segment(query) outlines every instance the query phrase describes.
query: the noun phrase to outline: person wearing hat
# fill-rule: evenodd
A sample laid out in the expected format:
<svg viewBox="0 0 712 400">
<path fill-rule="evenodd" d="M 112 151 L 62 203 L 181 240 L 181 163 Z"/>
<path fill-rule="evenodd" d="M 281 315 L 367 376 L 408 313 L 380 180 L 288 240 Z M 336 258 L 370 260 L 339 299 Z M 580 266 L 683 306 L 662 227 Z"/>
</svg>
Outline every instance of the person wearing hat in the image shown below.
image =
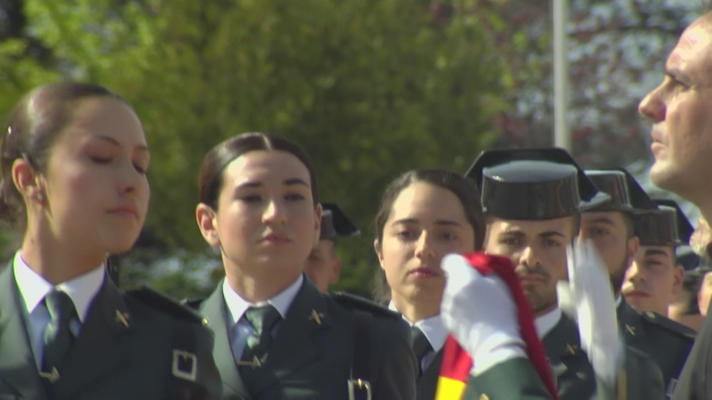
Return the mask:
<svg viewBox="0 0 712 400">
<path fill-rule="evenodd" d="M 663 316 L 652 312 L 641 314 L 635 311 L 620 294 L 626 270 L 633 260 L 640 246 L 640 240 L 635 231 L 634 216 L 641 212 L 655 211 L 657 207 L 628 171 L 620 169 L 586 171 L 586 176 L 602 191 L 610 195 L 610 201 L 587 210 L 582 214 L 580 236 L 593 241 L 605 262 L 611 275 L 611 280 L 617 303 L 616 312 L 620 329 L 627 345 L 648 355 L 655 360 L 662 372 L 668 397 L 673 393 L 677 380 L 694 340 L 694 333 L 690 329 Z"/>
<path fill-rule="evenodd" d="M 340 237 L 355 236 L 361 233 L 336 203 L 321 203 L 323 208 L 319 241 L 312 250 L 304 265 L 304 272 L 311 282 L 323 293 L 327 293 L 329 285 L 337 283 L 340 277 L 341 261 L 336 248 L 336 240 Z"/>
<path fill-rule="evenodd" d="M 525 293 L 534 312 L 536 326 L 551 365 L 556 375 L 560 399 L 589 398 L 604 386 L 615 386 L 619 365 L 616 355 L 620 354 L 613 296 L 609 285 L 594 285 L 595 278 L 589 281 L 579 279 L 569 285 L 580 292 L 567 298 L 588 298 L 591 309 L 584 324 L 580 325 L 572 318 L 562 312 L 557 294 L 557 282 L 567 280 L 578 267 L 580 276 L 600 276 L 603 282 L 608 282 L 608 272 L 590 243 L 578 243 L 574 251 L 567 251 L 576 240 L 579 232 L 580 213 L 608 201 L 610 196 L 598 191 L 564 149 L 545 149 L 485 151 L 475 162 L 466 174 L 478 182 L 481 189 L 482 204 L 487 221 L 486 253 L 507 256 L 513 262 Z M 647 371 L 644 355 L 625 348 L 626 370 L 629 384 L 626 388 L 618 387 L 619 392 L 638 398 L 644 393 L 647 398 L 662 398 L 662 378 L 654 379 L 659 370 Z M 575 304 L 574 317 L 578 318 L 582 304 Z M 654 382 L 660 382 L 657 388 Z"/>
<path fill-rule="evenodd" d="M 667 317 L 668 307 L 673 299 L 682 289 L 684 274 L 684 268 L 678 261 L 676 255 L 676 247 L 688 243 L 693 228 L 676 202 L 669 200 L 657 200 L 659 209 L 638 214 L 634 219 L 635 229 L 640 242 L 640 247 L 631 266 L 627 269 L 622 289 L 622 293 L 629 305 L 638 312 L 654 312 Z"/>
<path fill-rule="evenodd" d="M 701 327 L 704 317 L 700 312 L 698 304 L 698 294 L 702 277 L 696 268 L 692 269 L 688 269 L 683 259 L 687 258 L 688 254 L 682 256 L 678 256 L 678 262 L 682 263 L 685 272 L 684 274 L 682 288 L 679 292 L 673 299 L 668 307 L 668 317 L 674 321 L 689 327 L 697 332 Z M 699 260 L 700 258 L 686 246 L 690 250 L 690 254 Z"/>
</svg>

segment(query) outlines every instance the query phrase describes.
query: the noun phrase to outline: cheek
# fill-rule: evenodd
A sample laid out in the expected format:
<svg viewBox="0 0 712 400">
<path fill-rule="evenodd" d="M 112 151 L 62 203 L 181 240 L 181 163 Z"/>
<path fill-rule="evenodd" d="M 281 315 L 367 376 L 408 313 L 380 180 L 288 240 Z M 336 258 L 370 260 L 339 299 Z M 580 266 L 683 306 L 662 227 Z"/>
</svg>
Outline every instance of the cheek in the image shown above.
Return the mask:
<svg viewBox="0 0 712 400">
<path fill-rule="evenodd" d="M 382 248 L 383 262 L 383 268 L 389 281 L 393 280 L 404 273 L 407 269 L 407 264 L 414 256 L 413 247 L 402 243 L 396 239 L 384 237 Z"/>
<path fill-rule="evenodd" d="M 108 201 L 103 200 L 110 191 L 105 187 L 107 180 L 102 178 L 98 171 L 93 171 L 80 165 L 68 163 L 61 168 L 56 168 L 63 174 L 50 176 L 48 184 L 50 187 L 52 208 L 58 212 L 61 210 L 81 210 L 81 213 L 74 215 L 85 215 L 92 212 L 91 210 L 109 206 Z"/>
<path fill-rule="evenodd" d="M 218 212 L 217 221 L 217 230 L 221 241 L 225 241 L 239 243 L 248 240 L 253 236 L 258 234 L 258 229 L 261 225 L 261 221 L 258 215 L 250 210 L 239 207 L 237 204 L 228 204 L 228 207 L 221 207 Z"/>
<path fill-rule="evenodd" d="M 568 278 L 567 260 L 565 251 L 560 248 L 553 248 L 546 252 L 546 260 L 543 260 L 543 266 L 547 269 L 549 274 L 551 275 L 552 281 L 565 280 Z"/>
</svg>

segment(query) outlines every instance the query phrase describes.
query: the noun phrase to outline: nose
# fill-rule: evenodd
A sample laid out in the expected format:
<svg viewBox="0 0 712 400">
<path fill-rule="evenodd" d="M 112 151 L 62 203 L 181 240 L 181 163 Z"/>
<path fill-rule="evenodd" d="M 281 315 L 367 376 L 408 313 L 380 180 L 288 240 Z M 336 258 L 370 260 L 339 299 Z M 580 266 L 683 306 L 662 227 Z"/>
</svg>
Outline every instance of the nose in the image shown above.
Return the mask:
<svg viewBox="0 0 712 400">
<path fill-rule="evenodd" d="M 283 208 L 283 204 L 277 199 L 271 199 L 268 203 L 263 214 L 262 220 L 264 224 L 268 225 L 283 224 L 286 220 L 286 213 Z"/>
<path fill-rule="evenodd" d="M 662 85 L 661 85 L 649 93 L 640 103 L 638 109 L 639 113 L 644 117 L 656 123 L 659 122 L 664 121 L 666 116 L 666 107 L 662 97 Z"/>
<path fill-rule="evenodd" d="M 129 162 L 125 164 L 124 168 L 121 168 L 121 174 L 120 181 L 119 190 L 121 194 L 132 194 L 134 195 L 138 193 L 141 187 L 141 182 L 145 179 L 145 175 L 138 172 L 132 162 Z"/>
<path fill-rule="evenodd" d="M 644 269 L 637 261 L 633 261 L 626 272 L 626 279 L 629 281 L 634 283 L 639 282 L 644 282 L 646 277 Z"/>
<path fill-rule="evenodd" d="M 540 261 L 538 257 L 534 251 L 530 246 L 526 246 L 528 247 L 523 248 L 520 254 L 519 264 L 522 265 L 528 269 L 539 265 Z"/>
<path fill-rule="evenodd" d="M 425 231 L 423 231 L 417 241 L 416 246 L 415 255 L 418 259 L 425 260 L 430 260 L 436 257 L 435 250 L 433 246 L 432 241 L 429 234 Z"/>
</svg>

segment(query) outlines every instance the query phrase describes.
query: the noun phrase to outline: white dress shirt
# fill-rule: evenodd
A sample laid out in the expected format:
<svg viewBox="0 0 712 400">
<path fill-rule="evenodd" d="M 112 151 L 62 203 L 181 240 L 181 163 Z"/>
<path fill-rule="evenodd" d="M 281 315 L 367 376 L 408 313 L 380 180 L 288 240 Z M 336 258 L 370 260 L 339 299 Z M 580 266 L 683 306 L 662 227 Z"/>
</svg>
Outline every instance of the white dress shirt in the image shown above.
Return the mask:
<svg viewBox="0 0 712 400">
<path fill-rule="evenodd" d="M 403 319 L 412 327 L 414 326 L 420 328 L 429 342 L 433 350 L 427 353 L 423 357 L 420 361 L 422 370 L 425 371 L 435 358 L 438 352 L 444 345 L 449 333 L 443 323 L 440 314 L 413 323 L 410 321 L 403 315 Z M 388 308 L 393 311 L 399 312 L 391 300 Z"/>
<path fill-rule="evenodd" d="M 254 333 L 254 329 L 251 324 L 242 317 L 249 307 L 257 307 L 269 304 L 273 306 L 280 314 L 283 320 L 285 319 L 288 311 L 294 299 L 298 293 L 304 281 L 303 274 L 297 280 L 284 290 L 269 300 L 255 304 L 250 303 L 238 295 L 229 285 L 226 278 L 223 283 L 223 294 L 228 313 L 228 332 L 230 340 L 232 353 L 235 360 L 240 360 L 248 339 L 250 335 Z M 280 324 L 279 322 L 272 331 L 273 338 Z"/>
<path fill-rule="evenodd" d="M 538 335 L 541 340 L 553 329 L 560 320 L 562 316 L 561 308 L 557 307 L 555 309 L 545 314 L 540 316 L 535 319 L 535 327 L 537 331 Z"/>
<path fill-rule="evenodd" d="M 92 301 L 103 284 L 105 277 L 104 264 L 84 274 L 69 281 L 61 283 L 55 287 L 35 272 L 26 264 L 19 250 L 14 257 L 13 267 L 14 277 L 28 314 L 28 332 L 31 346 L 39 369 L 42 361 L 44 348 L 43 341 L 44 331 L 50 320 L 49 312 L 44 303 L 45 296 L 55 289 L 66 293 L 72 299 L 79 320 L 71 320 L 70 329 L 76 338 L 78 336 L 81 326 L 85 319 Z"/>
</svg>

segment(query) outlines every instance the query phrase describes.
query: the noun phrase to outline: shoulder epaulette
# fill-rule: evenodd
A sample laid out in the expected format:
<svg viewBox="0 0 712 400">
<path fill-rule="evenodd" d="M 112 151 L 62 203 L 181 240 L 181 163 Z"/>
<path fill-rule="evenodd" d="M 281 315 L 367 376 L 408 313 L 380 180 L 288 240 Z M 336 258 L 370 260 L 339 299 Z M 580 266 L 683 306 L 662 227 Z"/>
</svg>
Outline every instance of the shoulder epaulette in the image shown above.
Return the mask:
<svg viewBox="0 0 712 400">
<path fill-rule="evenodd" d="M 400 319 L 401 315 L 398 313 L 390 310 L 374 302 L 361 297 L 344 292 L 335 292 L 330 294 L 332 298 L 341 304 L 377 315 Z"/>
<path fill-rule="evenodd" d="M 141 287 L 141 288 L 125 291 L 128 295 L 137 300 L 143 304 L 156 310 L 161 311 L 174 317 L 183 320 L 191 322 L 202 323 L 202 318 L 200 314 L 186 306 L 182 305 L 175 300 L 148 287 Z"/>
<path fill-rule="evenodd" d="M 205 298 L 185 298 L 187 299 L 182 299 L 179 303 L 184 306 L 188 307 L 193 310 L 199 310 L 201 304 L 204 302 Z"/>
<path fill-rule="evenodd" d="M 641 313 L 642 320 L 663 328 L 677 335 L 691 340 L 695 340 L 696 333 L 694 330 L 686 326 L 655 312 L 648 311 Z"/>
</svg>

